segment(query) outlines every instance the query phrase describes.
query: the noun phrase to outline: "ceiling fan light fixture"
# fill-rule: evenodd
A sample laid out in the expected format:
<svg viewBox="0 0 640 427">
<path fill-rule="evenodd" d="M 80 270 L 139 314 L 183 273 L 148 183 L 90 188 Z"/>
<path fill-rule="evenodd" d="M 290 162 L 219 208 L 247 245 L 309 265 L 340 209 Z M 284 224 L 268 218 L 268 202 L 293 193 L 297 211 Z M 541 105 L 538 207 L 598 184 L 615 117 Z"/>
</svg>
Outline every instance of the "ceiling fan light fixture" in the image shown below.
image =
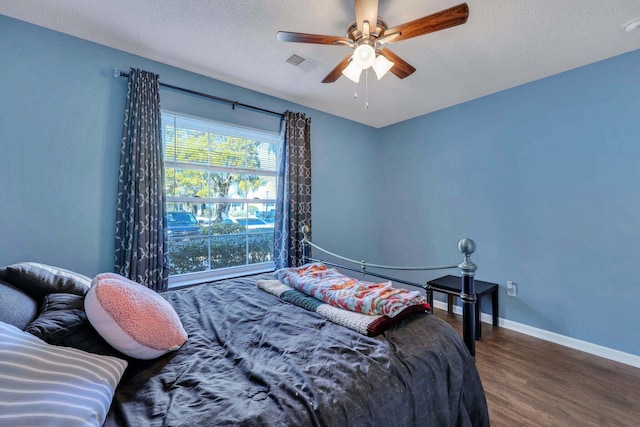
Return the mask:
<svg viewBox="0 0 640 427">
<path fill-rule="evenodd" d="M 387 59 L 384 55 L 379 54 L 376 58 L 372 66 L 376 74 L 378 80 L 380 80 L 395 64 L 391 61 Z"/>
<path fill-rule="evenodd" d="M 355 83 L 358 83 L 362 70 L 356 63 L 352 60 L 349 64 L 342 72 L 343 75 Z"/>
<path fill-rule="evenodd" d="M 354 63 L 362 70 L 366 69 L 372 66 L 375 61 L 376 57 L 376 53 L 374 48 L 367 44 L 360 44 L 354 51 L 352 58 L 352 63 Z"/>
</svg>

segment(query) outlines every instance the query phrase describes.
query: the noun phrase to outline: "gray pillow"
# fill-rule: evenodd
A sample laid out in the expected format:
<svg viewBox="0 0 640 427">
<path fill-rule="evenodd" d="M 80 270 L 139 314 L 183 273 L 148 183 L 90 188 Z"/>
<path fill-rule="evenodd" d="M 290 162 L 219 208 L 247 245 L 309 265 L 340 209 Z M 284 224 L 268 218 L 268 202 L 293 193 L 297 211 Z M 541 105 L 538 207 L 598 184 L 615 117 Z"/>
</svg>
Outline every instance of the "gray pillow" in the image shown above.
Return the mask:
<svg viewBox="0 0 640 427">
<path fill-rule="evenodd" d="M 38 302 L 32 297 L 26 293 L 5 282 L 0 279 L 0 321 L 13 325 L 22 330 L 24 330 L 34 319 L 38 312 Z"/>
<path fill-rule="evenodd" d="M 5 274 L 7 282 L 29 294 L 39 302 L 41 302 L 45 296 L 51 293 L 67 293 L 84 296 L 88 291 L 91 285 L 91 280 L 89 277 L 61 268 L 39 263 L 31 262 L 24 262 L 7 266 Z"/>
</svg>

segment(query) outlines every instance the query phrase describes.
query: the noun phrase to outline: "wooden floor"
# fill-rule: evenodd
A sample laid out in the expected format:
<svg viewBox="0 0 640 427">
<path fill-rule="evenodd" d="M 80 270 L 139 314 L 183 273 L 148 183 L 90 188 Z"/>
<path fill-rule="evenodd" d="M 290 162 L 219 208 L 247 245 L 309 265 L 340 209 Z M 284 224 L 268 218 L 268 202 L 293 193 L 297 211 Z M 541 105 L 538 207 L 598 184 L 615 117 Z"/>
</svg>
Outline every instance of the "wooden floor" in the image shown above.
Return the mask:
<svg viewBox="0 0 640 427">
<path fill-rule="evenodd" d="M 476 342 L 476 363 L 485 389 L 492 426 L 640 426 L 640 369 L 605 359 L 506 329 L 482 323 L 482 340 Z M 462 324 L 460 316 L 436 309 L 434 313 L 460 331 Z"/>
</svg>

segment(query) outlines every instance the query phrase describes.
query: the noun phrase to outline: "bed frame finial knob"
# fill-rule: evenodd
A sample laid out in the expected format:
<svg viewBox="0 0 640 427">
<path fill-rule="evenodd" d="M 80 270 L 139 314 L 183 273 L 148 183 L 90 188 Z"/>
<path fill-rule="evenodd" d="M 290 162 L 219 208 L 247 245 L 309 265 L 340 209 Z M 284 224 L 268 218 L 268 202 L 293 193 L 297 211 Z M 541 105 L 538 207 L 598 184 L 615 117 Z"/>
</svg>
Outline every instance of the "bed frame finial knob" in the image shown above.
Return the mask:
<svg viewBox="0 0 640 427">
<path fill-rule="evenodd" d="M 476 245 L 474 241 L 468 238 L 464 238 L 459 241 L 458 248 L 459 250 L 464 256 L 463 262 L 458 266 L 461 270 L 462 276 L 473 276 L 475 271 L 477 270 L 477 266 L 471 261 L 470 256 L 476 249 Z"/>
<path fill-rule="evenodd" d="M 468 238 L 464 238 L 459 241 L 458 246 L 459 251 L 463 254 L 463 255 L 468 256 L 475 252 L 476 248 L 476 245 L 474 241 Z"/>
</svg>

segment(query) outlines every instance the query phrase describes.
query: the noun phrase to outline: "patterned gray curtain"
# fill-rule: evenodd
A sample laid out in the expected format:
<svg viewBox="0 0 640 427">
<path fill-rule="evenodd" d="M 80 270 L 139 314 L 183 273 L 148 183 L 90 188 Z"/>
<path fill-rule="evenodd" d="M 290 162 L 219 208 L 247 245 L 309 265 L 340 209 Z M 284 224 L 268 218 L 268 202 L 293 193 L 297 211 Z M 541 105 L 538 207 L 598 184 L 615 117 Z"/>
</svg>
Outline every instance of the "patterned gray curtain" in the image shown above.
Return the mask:
<svg viewBox="0 0 640 427">
<path fill-rule="evenodd" d="M 276 269 L 300 265 L 302 258 L 302 251 L 300 227 L 307 224 L 311 228 L 311 171 L 310 120 L 304 113 L 295 113 L 287 111 L 284 116 L 283 124 L 284 144 L 278 171 L 278 186 L 276 206 L 274 255 Z"/>
<path fill-rule="evenodd" d="M 164 236 L 164 227 L 165 205 L 163 151 L 161 137 L 161 128 L 158 75 L 137 69 L 130 69 L 128 83 L 127 104 L 124 119 L 116 219 L 115 272 L 159 292 L 167 289 L 168 280 L 167 242 Z"/>
</svg>

